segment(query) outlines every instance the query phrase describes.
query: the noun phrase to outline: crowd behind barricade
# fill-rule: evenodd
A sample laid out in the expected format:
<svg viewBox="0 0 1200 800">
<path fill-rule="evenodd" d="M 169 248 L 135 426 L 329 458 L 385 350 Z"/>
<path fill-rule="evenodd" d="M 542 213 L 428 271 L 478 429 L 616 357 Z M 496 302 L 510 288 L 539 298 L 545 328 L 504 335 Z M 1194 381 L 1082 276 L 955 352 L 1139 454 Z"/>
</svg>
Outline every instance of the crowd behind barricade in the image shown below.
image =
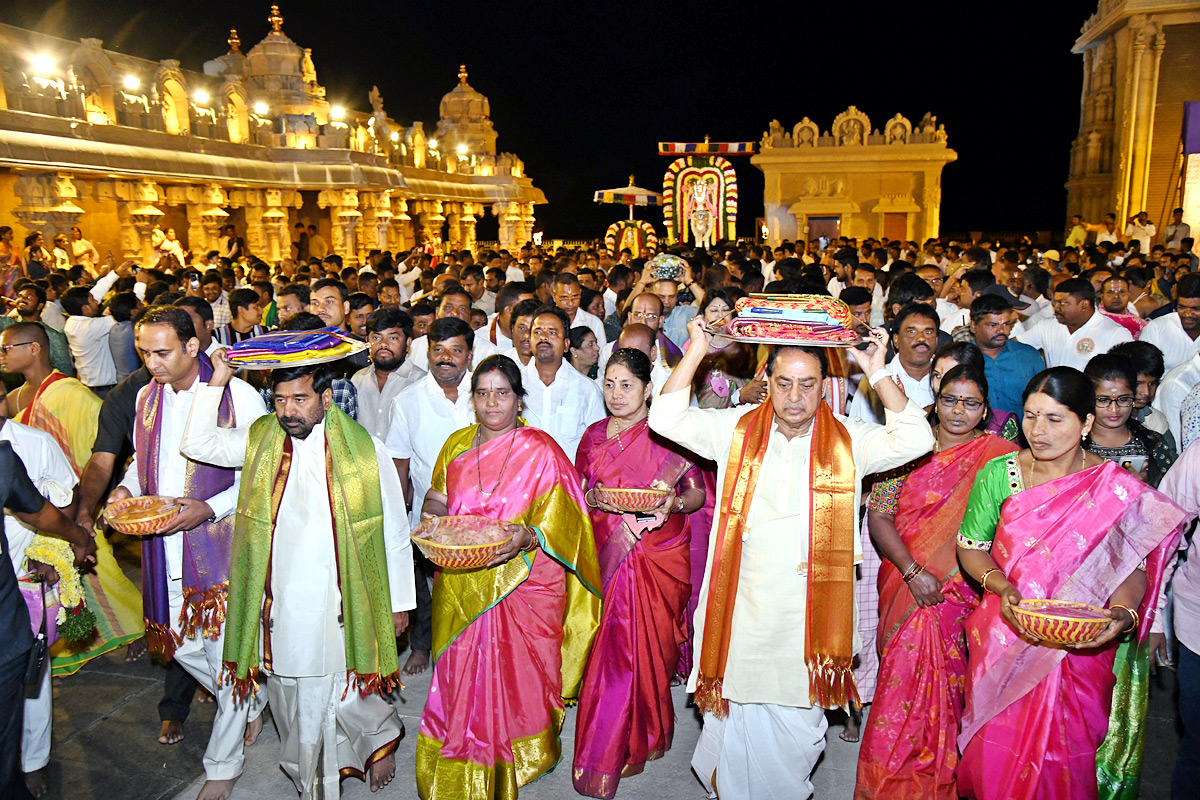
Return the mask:
<svg viewBox="0 0 1200 800">
<path fill-rule="evenodd" d="M 670 687 L 684 682 L 704 725 L 691 764 L 701 793 L 730 798 L 806 797 L 824 746 L 828 710 L 845 710 L 844 740 L 861 743 L 855 798 L 1133 798 L 1140 780 L 1150 671 L 1177 666 L 1183 738 L 1173 780 L 1175 798 L 1200 795 L 1200 565 L 1190 530 L 1200 505 L 1200 274 L 1193 240 L 1179 210 L 1162 235 L 1140 214 L 1122 231 L 1074 217 L 1063 248 L 1021 242 L 863 239 L 671 249 L 643 259 L 598 248 L 377 252 L 351 267 L 303 223 L 291 257 L 267 264 L 227 225 L 216 252 L 186 253 L 170 229 L 154 236 L 154 264 L 104 260 L 78 227 L 52 244 L 0 227 L 0 480 L 8 557 L 0 565 L 0 796 L 43 796 L 49 789 L 53 683 L 117 648 L 166 662 L 158 742 L 178 743 L 197 691 L 217 702 L 200 800 L 227 798 L 270 708 L 281 739 L 281 765 L 302 797 L 338 797 L 340 780 L 355 776 L 377 790 L 414 767 L 395 763 L 403 726 L 390 700 L 401 678 L 433 670 L 418 736 L 415 775 L 420 797 L 511 797 L 561 760 L 563 715 L 577 714 L 571 777 L 579 794 L 606 798 L 670 748 L 676 723 Z M 742 297 L 828 295 L 845 302 L 862 343 L 850 348 L 752 344 L 725 334 Z M 229 348 L 268 332 L 332 329 L 366 347 L 335 362 L 236 370 Z M 497 519 L 506 535 L 485 566 L 447 568 L 431 562 L 409 539 L 416 528 L 461 517 Z M 161 532 L 141 540 L 140 587 L 121 571 L 102 509 L 139 496 L 167 496 L 179 511 Z M 1060 600 L 1058 645 L 1027 609 Z M 628 490 L 659 490 L 635 511 Z"/>
</svg>

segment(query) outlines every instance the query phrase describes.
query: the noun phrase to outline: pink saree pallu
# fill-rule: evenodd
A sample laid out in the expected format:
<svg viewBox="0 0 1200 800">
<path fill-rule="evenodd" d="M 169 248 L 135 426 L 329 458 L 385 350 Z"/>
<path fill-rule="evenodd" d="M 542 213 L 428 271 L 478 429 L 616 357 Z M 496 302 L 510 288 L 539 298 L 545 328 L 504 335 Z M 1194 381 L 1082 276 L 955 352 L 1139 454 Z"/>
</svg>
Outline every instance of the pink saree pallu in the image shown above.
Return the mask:
<svg viewBox="0 0 1200 800">
<path fill-rule="evenodd" d="M 642 772 L 646 761 L 659 758 L 670 748 L 675 722 L 669 686 L 687 633 L 681 617 L 691 595 L 689 544 L 691 527 L 687 515 L 673 514 L 666 518 L 611 514 L 594 509 L 591 516 L 596 537 L 604 592 L 604 612 L 584 678 L 577 719 L 573 779 L 576 790 L 587 796 L 613 798 L 621 778 Z M 581 441 L 576 463 L 589 488 L 598 484 L 621 488 L 671 487 L 681 491 L 702 484 L 703 478 L 688 458 L 661 445 L 643 421 L 624 432 L 620 438 L 606 439 L 607 418 L 591 425 Z"/>
<path fill-rule="evenodd" d="M 1100 650 L 1075 650 L 1023 641 L 1000 615 L 999 596 L 988 594 L 966 623 L 969 652 L 965 711 L 958 743 L 962 752 L 958 778 L 959 792 L 976 800 L 1086 800 L 1097 796 L 1096 753 L 1108 730 L 1116 640 Z M 1013 494 L 1004 503 L 990 553 L 1025 598 L 1053 598 L 1106 607 L 1112 592 L 1145 561 L 1148 586 L 1140 607 L 1139 639 L 1148 633 L 1166 559 L 1174 550 L 1185 515 L 1172 501 L 1110 462 Z"/>
<path fill-rule="evenodd" d="M 855 800 L 957 800 L 957 735 L 964 702 L 963 689 L 967 667 L 964 622 L 980 601 L 977 593 L 960 578 L 955 541 L 976 472 L 992 458 L 1017 450 L 1016 446 L 998 436 L 986 435 L 929 457 L 907 477 L 899 493 L 894 522 L 911 556 L 941 582 L 945 601 L 933 607 L 919 608 L 897 568 L 884 558 L 879 575 L 879 646 L 881 661 L 873 706 L 867 719 L 858 765 Z"/>
<path fill-rule="evenodd" d="M 555 443 L 540 429 L 522 428 L 470 450 L 476 425 L 451 435 L 434 467 L 433 488 L 448 493 L 450 514 L 478 515 L 537 527 L 541 547 L 491 569 L 439 571 L 434 582 L 433 673 L 429 696 L 422 714 L 416 760 L 418 794 L 426 800 L 515 798 L 519 788 L 553 768 L 561 756 L 560 733 L 567 699 L 576 698 L 600 613 L 599 574 L 590 522 L 584 512 L 578 473 Z M 502 475 L 501 466 L 511 459 Z"/>
</svg>

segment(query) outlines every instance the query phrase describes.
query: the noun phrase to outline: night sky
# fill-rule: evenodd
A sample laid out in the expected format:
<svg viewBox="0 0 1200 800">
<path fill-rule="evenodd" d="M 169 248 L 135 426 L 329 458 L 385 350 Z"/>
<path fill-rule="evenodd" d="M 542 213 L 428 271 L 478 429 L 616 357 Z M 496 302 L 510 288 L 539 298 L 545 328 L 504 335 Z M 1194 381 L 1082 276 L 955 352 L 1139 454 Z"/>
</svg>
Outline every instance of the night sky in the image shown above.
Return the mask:
<svg viewBox="0 0 1200 800">
<path fill-rule="evenodd" d="M 550 203 L 538 208 L 539 227 L 553 238 L 597 237 L 627 210 L 591 203 L 593 190 L 622 186 L 632 171 L 642 187 L 658 190 L 670 158 L 656 155 L 657 141 L 758 141 L 774 117 L 788 130 L 805 115 L 826 131 L 836 115 L 853 103 L 878 127 L 898 111 L 915 123 L 929 110 L 939 117 L 959 158 L 943 172 L 942 231 L 1061 229 L 1070 144 L 1078 129 L 1082 65 L 1070 49 L 1096 0 L 1011 0 L 1001 3 L 925 2 L 794 3 L 628 2 L 343 2 L 283 2 L 284 31 L 301 46 L 311 48 L 319 79 L 332 103 L 369 111 L 368 90 L 377 83 L 389 115 L 404 125 L 423 119 L 429 132 L 436 126 L 439 98 L 455 85 L 459 62 L 466 62 L 472 86 L 489 98 L 500 151 L 516 152 Z M 102 38 L 105 47 L 150 59 L 176 58 L 189 70 L 226 51 L 228 28 L 238 28 L 244 53 L 268 33 L 269 3 L 251 0 L 147 3 L 143 0 L 0 0 L 3 21 L 73 40 L 86 36 Z M 739 180 L 739 234 L 752 235 L 754 218 L 762 214 L 762 174 L 743 157 L 735 159 Z M 494 236 L 494 217 L 480 223 L 480 239 Z M 638 209 L 639 217 L 661 224 L 659 209 Z"/>
</svg>

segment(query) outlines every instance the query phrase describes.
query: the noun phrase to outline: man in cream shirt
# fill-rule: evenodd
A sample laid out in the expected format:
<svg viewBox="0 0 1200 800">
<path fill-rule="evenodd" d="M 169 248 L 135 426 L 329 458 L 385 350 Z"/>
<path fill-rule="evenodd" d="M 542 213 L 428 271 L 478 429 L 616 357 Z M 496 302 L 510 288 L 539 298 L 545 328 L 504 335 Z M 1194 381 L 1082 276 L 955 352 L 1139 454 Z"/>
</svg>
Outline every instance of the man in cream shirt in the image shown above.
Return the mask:
<svg viewBox="0 0 1200 800">
<path fill-rule="evenodd" d="M 704 660 L 708 603 L 734 603 L 729 625 L 720 698 L 728 707 L 723 717 L 706 710 L 703 730 L 691 766 L 710 792 L 719 785 L 724 796 L 758 800 L 781 797 L 806 797 L 813 792 L 809 777 L 824 749 L 825 710 L 817 704 L 806 657 L 808 563 L 829 558 L 829 552 L 809 554 L 809 531 L 813 521 L 810 455 L 818 422 L 843 427 L 852 444 L 853 474 L 836 475 L 843 487 L 852 485 L 853 507 L 849 530 L 841 522 L 833 533 L 838 542 L 853 543 L 854 562 L 861 560 L 857 514 L 862 476 L 904 464 L 932 449 L 934 440 L 921 408 L 907 399 L 883 369 L 888 335 L 882 328 L 872 330 L 870 351 L 847 350 L 879 394 L 886 410 L 886 426 L 835 416 L 821 405 L 829 370 L 823 349 L 788 347 L 773 349 L 767 368 L 770 409 L 747 405 L 730 409 L 690 408 L 690 385 L 711 338 L 700 317 L 688 324 L 692 344 L 650 409 L 649 425 L 655 432 L 718 464 L 717 486 L 723 488 L 742 417 L 772 411 L 769 434 L 752 495 L 745 501 L 746 525 L 740 538 L 740 569 L 735 578 L 714 576 L 713 563 L 719 552 L 718 533 L 727 508 L 718 500 L 695 626 L 696 661 L 687 688 L 695 692 Z M 855 653 L 861 646 L 852 622 L 853 570 L 848 560 L 836 578 L 845 630 L 838 630 L 845 670 L 849 670 L 849 641 Z M 728 581 L 736 581 L 736 591 L 728 592 Z"/>
</svg>

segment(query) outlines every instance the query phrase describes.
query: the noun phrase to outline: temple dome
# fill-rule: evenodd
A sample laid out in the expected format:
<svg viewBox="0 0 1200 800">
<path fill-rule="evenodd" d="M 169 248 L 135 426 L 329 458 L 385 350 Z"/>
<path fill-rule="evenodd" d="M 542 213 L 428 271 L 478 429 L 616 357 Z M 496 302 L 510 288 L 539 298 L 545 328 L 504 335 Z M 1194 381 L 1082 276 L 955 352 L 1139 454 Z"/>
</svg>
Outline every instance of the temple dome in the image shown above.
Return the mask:
<svg viewBox="0 0 1200 800">
<path fill-rule="evenodd" d="M 442 98 L 440 105 L 440 116 L 443 122 L 471 123 L 482 123 L 490 118 L 490 105 L 488 99 L 470 86 L 467 82 L 467 74 L 465 66 L 460 66 L 459 76 L 459 84 Z"/>
</svg>

